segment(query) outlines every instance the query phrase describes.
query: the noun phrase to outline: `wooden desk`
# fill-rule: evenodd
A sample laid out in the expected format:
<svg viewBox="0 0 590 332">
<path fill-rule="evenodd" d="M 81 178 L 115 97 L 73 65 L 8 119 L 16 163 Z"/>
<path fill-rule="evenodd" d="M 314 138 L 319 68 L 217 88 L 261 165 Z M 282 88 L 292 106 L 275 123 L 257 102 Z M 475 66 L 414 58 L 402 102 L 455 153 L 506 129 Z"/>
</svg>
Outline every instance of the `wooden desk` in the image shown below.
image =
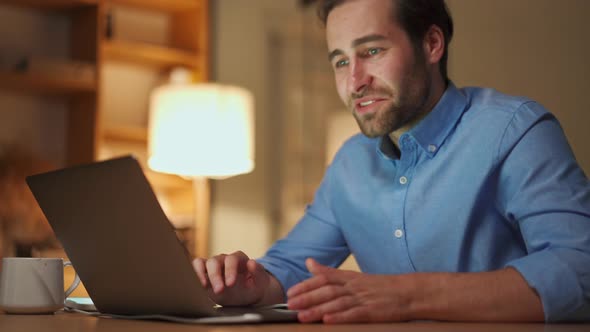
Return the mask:
<svg viewBox="0 0 590 332">
<path fill-rule="evenodd" d="M 385 324 L 349 325 L 297 324 L 289 324 L 229 325 L 192 325 L 152 321 L 137 321 L 90 317 L 79 314 L 61 312 L 53 315 L 10 315 L 0 314 L 0 331 L 5 332 L 68 332 L 72 331 L 97 332 L 146 332 L 159 331 L 172 332 L 185 331 L 238 332 L 276 331 L 299 332 L 321 331 L 356 332 L 433 332 L 493 332 L 497 331 L 508 332 L 590 332 L 590 324 L 563 324 L 555 325 L 533 324 L 500 324 L 466 323 L 415 322 L 407 323 Z"/>
</svg>

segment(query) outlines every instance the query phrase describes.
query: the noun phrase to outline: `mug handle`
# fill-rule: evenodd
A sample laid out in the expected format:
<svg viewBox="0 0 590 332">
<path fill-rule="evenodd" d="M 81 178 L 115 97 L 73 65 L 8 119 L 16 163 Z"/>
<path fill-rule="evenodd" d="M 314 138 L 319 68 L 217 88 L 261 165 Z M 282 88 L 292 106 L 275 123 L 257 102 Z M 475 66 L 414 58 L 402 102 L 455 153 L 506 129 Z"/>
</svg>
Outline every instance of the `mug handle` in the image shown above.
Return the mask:
<svg viewBox="0 0 590 332">
<path fill-rule="evenodd" d="M 80 279 L 77 273 L 75 273 L 75 277 L 73 282 L 72 283 L 65 292 L 65 298 L 67 298 L 77 287 L 80 283 Z M 63 265 L 65 269 L 66 266 L 71 266 L 73 267 L 72 263 L 69 261 L 64 261 Z"/>
</svg>

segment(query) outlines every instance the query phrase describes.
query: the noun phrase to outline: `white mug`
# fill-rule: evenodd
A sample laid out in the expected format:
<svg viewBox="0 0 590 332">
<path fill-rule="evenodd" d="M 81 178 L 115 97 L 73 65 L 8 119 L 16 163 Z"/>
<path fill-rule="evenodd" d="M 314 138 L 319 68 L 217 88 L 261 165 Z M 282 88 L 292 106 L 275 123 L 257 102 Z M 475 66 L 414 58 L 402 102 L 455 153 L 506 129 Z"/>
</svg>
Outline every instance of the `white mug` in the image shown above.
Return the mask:
<svg viewBox="0 0 590 332">
<path fill-rule="evenodd" d="M 0 280 L 0 309 L 7 313 L 28 314 L 45 314 L 52 313 L 64 307 L 64 301 L 74 290 L 79 285 L 80 281 L 77 273 L 71 286 L 64 292 L 64 268 L 73 264 L 60 258 L 22 258 L 3 258 Z"/>
</svg>

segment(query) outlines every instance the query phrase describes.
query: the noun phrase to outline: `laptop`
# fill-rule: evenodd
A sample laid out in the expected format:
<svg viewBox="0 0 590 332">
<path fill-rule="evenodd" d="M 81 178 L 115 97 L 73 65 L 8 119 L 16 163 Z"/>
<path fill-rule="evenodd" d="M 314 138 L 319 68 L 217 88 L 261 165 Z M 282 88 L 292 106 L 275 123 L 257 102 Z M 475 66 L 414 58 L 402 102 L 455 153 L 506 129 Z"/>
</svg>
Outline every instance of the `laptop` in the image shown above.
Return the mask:
<svg viewBox="0 0 590 332">
<path fill-rule="evenodd" d="M 163 211 L 137 160 L 129 155 L 100 162 L 77 166 L 27 177 L 27 183 L 77 272 L 96 308 L 100 313 L 116 317 L 165 319 L 193 323 L 244 323 L 296 321 L 296 312 L 283 307 L 251 308 L 219 308 L 209 298 L 207 292 L 198 279 L 189 255 Z"/>
</svg>

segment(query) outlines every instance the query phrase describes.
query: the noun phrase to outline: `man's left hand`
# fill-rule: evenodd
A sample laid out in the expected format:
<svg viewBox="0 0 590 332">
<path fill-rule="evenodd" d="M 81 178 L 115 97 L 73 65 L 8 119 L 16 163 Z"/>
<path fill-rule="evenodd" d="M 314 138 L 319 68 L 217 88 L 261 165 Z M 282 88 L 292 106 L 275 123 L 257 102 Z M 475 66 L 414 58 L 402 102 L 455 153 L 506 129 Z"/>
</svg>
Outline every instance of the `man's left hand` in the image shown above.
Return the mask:
<svg viewBox="0 0 590 332">
<path fill-rule="evenodd" d="M 310 322 L 321 321 L 328 323 L 404 321 L 412 319 L 408 315 L 411 302 L 410 291 L 413 285 L 408 283 L 411 279 L 393 275 L 373 275 L 357 272 L 340 270 L 325 266 L 310 258 L 306 262 L 307 268 L 314 276 L 294 286 L 287 292 L 289 309 L 300 310 L 298 318 L 301 322 Z"/>
</svg>

